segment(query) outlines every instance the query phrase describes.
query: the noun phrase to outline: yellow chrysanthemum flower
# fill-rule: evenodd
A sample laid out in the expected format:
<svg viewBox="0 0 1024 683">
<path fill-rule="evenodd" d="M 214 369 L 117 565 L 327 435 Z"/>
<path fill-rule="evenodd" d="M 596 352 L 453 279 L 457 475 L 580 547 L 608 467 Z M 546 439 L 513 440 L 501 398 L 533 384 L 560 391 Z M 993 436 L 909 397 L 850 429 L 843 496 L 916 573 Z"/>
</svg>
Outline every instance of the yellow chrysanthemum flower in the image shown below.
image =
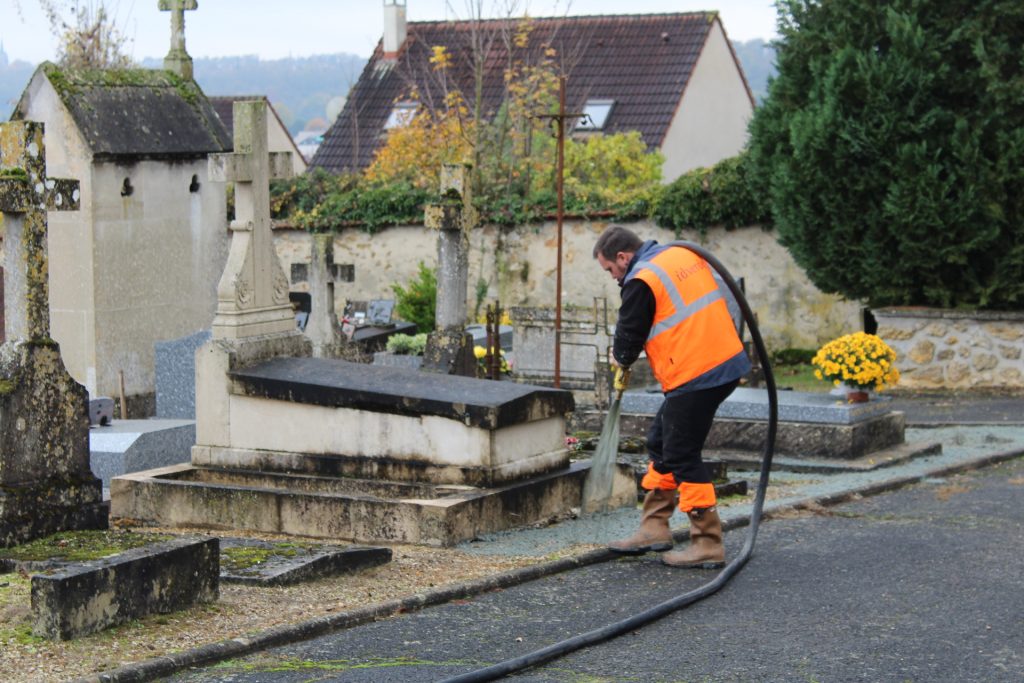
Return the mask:
<svg viewBox="0 0 1024 683">
<path fill-rule="evenodd" d="M 899 374 L 895 366 L 896 354 L 882 339 L 874 335 L 859 332 L 835 339 L 821 347 L 811 361 L 816 366 L 815 377 L 832 382 L 837 385 L 844 384 L 860 389 L 874 389 L 879 391 L 898 382 Z"/>
</svg>

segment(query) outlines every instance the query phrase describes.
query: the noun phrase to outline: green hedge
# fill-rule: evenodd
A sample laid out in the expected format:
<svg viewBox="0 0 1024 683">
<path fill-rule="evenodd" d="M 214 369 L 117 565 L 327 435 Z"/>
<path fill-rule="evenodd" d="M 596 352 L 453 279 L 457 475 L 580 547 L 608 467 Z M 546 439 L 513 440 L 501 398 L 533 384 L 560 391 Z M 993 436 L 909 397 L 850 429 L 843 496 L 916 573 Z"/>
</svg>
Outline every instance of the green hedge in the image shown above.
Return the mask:
<svg viewBox="0 0 1024 683">
<path fill-rule="evenodd" d="M 711 226 L 722 225 L 729 229 L 750 225 L 771 226 L 766 204 L 754 200 L 745 154 L 724 160 L 710 169 L 700 168 L 685 174 L 667 186 L 656 185 L 646 190 L 632 192 L 620 202 L 598 200 L 593 194 L 585 198 L 570 191 L 564 195 L 564 212 L 570 216 L 598 216 L 619 221 L 629 221 L 653 218 L 659 226 L 674 229 L 677 235 L 684 229 L 696 230 L 702 234 Z M 353 176 L 334 176 L 319 169 L 287 181 L 275 181 L 271 188 L 273 217 L 313 232 L 330 231 L 356 225 L 372 233 L 386 226 L 421 223 L 425 206 L 436 200 L 436 195 L 403 183 L 387 185 L 372 184 Z M 521 197 L 508 195 L 476 202 L 482 223 L 511 226 L 543 223 L 557 211 L 557 195 L 552 187 Z"/>
<path fill-rule="evenodd" d="M 750 167 L 747 155 L 743 154 L 725 159 L 710 168 L 698 168 L 681 176 L 663 189 L 654 209 L 653 217 L 659 226 L 673 229 L 678 236 L 683 229 L 694 230 L 704 235 L 709 227 L 720 225 L 728 230 L 756 224 L 768 229 L 772 224 L 767 202 L 762 200 L 756 195 L 751 182 Z"/>
</svg>

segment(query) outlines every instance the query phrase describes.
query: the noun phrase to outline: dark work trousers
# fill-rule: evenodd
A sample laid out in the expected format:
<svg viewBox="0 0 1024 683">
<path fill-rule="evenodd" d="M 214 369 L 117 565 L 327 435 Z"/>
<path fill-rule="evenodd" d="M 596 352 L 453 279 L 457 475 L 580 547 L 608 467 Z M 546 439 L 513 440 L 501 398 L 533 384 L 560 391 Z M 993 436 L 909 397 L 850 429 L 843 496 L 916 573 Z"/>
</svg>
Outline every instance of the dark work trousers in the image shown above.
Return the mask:
<svg viewBox="0 0 1024 683">
<path fill-rule="evenodd" d="M 683 483 L 711 483 L 711 477 L 701 458 L 703 447 L 719 405 L 732 393 L 738 384 L 736 380 L 727 384 L 666 397 L 654 418 L 647 435 L 647 447 L 655 471 L 661 474 L 672 474 L 677 485 Z"/>
</svg>

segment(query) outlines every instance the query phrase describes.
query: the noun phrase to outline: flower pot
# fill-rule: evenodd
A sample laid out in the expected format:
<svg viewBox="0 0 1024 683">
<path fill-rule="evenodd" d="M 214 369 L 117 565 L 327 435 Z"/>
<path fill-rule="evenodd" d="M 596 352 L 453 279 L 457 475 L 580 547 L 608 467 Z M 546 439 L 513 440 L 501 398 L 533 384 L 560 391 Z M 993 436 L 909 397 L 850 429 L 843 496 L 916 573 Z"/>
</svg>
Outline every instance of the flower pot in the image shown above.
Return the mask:
<svg viewBox="0 0 1024 683">
<path fill-rule="evenodd" d="M 850 403 L 863 403 L 869 401 L 869 395 L 867 391 L 856 389 L 852 389 L 847 394 L 847 401 Z"/>
</svg>

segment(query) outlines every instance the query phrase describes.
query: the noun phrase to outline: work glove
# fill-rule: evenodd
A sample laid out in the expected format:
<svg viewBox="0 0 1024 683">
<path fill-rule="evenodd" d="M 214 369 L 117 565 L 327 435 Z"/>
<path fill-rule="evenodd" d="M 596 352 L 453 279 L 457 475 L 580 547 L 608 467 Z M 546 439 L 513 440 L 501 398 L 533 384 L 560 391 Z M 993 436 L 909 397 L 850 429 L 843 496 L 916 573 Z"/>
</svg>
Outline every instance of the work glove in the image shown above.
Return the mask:
<svg viewBox="0 0 1024 683">
<path fill-rule="evenodd" d="M 617 366 L 613 384 L 615 390 L 621 394 L 627 387 L 630 377 L 630 369 Z"/>
</svg>

